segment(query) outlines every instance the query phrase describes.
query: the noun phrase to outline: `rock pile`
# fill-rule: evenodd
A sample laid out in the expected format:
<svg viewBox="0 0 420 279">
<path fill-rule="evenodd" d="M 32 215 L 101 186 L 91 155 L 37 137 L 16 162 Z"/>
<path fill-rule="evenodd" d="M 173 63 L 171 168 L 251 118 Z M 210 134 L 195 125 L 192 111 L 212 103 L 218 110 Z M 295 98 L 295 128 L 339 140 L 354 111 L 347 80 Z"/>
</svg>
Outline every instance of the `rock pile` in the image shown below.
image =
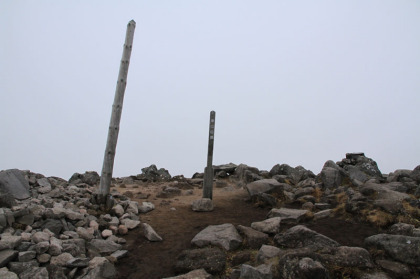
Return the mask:
<svg viewBox="0 0 420 279">
<path fill-rule="evenodd" d="M 247 190 L 251 202 L 258 206 L 271 207 L 266 219 L 257 221 L 247 226 L 228 224 L 210 225 L 195 236 L 191 241 L 192 249 L 186 250 L 180 255 L 176 263 L 176 271 L 186 275 L 173 278 L 190 278 L 188 274 L 200 273 L 205 278 L 374 278 L 418 278 L 420 271 L 420 182 L 420 165 L 413 170 L 398 170 L 388 175 L 383 175 L 374 160 L 368 158 L 362 153 L 350 153 L 340 162 L 327 161 L 320 174 L 316 175 L 300 166 L 294 168 L 284 164 L 275 166 L 268 172 L 244 165 L 231 169 L 226 177 Z M 306 227 L 301 223 L 317 221 L 332 216 L 343 216 L 362 222 L 368 222 L 387 232 L 366 237 L 363 247 L 351 247 L 345 246 L 330 238 Z M 214 167 L 219 171 L 226 167 Z M 212 261 L 202 262 L 207 257 Z"/>
<path fill-rule="evenodd" d="M 48 177 L 28 171 L 13 170 L 0 171 L 0 278 L 38 278 L 76 278 L 80 279 L 109 278 L 114 278 L 116 274 L 114 263 L 128 254 L 122 247 L 126 240 L 121 237 L 140 225 L 138 214 L 140 208 L 142 212 L 148 212 L 154 208 L 152 203 L 144 203 L 140 207 L 137 202 L 130 201 L 127 197 L 114 193 L 112 201 L 113 205 L 111 212 L 104 212 L 104 206 L 96 204 L 94 192 L 99 181 L 99 176 L 96 172 L 76 173 L 68 181 L 55 177 Z M 145 235 L 153 241 L 161 239 L 148 224 L 143 224 Z"/>
</svg>

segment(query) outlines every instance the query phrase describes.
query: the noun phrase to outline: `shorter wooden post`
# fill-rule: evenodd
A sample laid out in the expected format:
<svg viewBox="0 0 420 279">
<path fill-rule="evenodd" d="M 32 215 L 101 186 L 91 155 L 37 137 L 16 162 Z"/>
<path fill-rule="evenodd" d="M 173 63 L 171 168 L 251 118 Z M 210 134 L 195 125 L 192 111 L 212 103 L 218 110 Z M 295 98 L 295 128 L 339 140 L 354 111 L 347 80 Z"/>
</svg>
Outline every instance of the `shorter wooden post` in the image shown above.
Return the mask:
<svg viewBox="0 0 420 279">
<path fill-rule="evenodd" d="M 213 156 L 214 139 L 215 131 L 215 111 L 211 111 L 210 116 L 209 133 L 208 150 L 207 161 L 207 165 L 204 172 L 203 191 L 203 198 L 207 198 L 212 199 L 213 183 L 213 164 L 212 166 Z"/>
</svg>

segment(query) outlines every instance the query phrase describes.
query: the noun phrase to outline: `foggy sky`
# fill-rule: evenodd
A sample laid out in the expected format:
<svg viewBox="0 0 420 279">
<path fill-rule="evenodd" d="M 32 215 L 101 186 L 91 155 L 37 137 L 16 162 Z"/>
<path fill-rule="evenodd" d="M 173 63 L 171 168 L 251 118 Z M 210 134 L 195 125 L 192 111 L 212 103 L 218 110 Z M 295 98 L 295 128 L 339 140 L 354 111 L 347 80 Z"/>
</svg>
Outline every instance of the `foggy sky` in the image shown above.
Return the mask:
<svg viewBox="0 0 420 279">
<path fill-rule="evenodd" d="M 114 168 L 114 176 L 125 176 L 141 173 L 141 168 L 154 164 L 167 169 L 172 175 L 181 174 L 189 177 L 195 172 L 203 172 L 206 163 L 209 112 L 216 110 L 214 164 L 243 163 L 267 170 L 276 164 L 300 165 L 318 174 L 326 160 L 340 161 L 349 152 L 362 152 L 377 161 L 381 172 L 386 173 L 399 169 L 411 169 L 420 164 L 420 1 L 208 1 L 91 1 L 35 1 L 5 0 L 0 2 L 0 126 L 0 169 L 19 168 L 67 179 L 75 172 L 94 170 L 100 174 L 127 22 L 133 19 L 137 23 L 135 33 Z"/>
</svg>

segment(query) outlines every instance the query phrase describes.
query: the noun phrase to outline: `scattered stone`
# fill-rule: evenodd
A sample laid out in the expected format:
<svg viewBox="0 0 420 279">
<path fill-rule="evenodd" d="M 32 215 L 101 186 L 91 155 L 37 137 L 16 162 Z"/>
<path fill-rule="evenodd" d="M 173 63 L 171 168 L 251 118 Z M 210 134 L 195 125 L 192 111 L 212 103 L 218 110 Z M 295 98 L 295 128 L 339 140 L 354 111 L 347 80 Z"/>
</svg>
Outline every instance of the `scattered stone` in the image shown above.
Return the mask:
<svg viewBox="0 0 420 279">
<path fill-rule="evenodd" d="M 10 249 L 8 249 L 0 251 L 0 268 L 6 266 L 8 263 L 16 258 L 18 254 L 18 252 Z"/>
<path fill-rule="evenodd" d="M 19 279 L 19 278 L 16 273 L 11 272 L 5 267 L 1 268 L 0 269 L 0 278 L 5 279 Z"/>
<path fill-rule="evenodd" d="M 92 255 L 103 256 L 107 256 L 118 250 L 120 250 L 122 246 L 110 240 L 94 239 L 89 242 L 87 246 L 88 252 Z"/>
<path fill-rule="evenodd" d="M 321 256 L 324 260 L 337 266 L 344 267 L 373 268 L 373 263 L 371 259 L 370 255 L 368 251 L 362 248 L 358 247 L 353 247 L 341 246 L 339 247 L 331 247 L 333 248 L 328 247 L 321 251 Z"/>
<path fill-rule="evenodd" d="M 129 219 L 123 219 L 122 221 L 121 219 L 121 224 L 125 226 L 127 229 L 131 230 L 137 227 L 138 227 L 138 225 L 142 222 L 138 221 Z"/>
<path fill-rule="evenodd" d="M 314 217 L 313 215 L 314 220 L 317 220 L 326 218 L 330 216 L 333 211 L 332 209 L 327 209 L 325 210 L 324 210 L 314 213 Z"/>
<path fill-rule="evenodd" d="M 48 271 L 46 267 L 33 267 L 19 274 L 20 279 L 35 279 L 33 278 L 42 279 L 49 279 L 49 275 Z"/>
<path fill-rule="evenodd" d="M 257 279 L 255 278 L 262 279 L 272 279 L 271 265 L 266 265 L 264 264 L 257 267 L 253 267 L 249 265 L 245 264 L 242 264 L 240 270 L 240 278 L 243 279 Z"/>
<path fill-rule="evenodd" d="M 143 228 L 143 231 L 146 238 L 150 241 L 154 242 L 158 242 L 163 240 L 162 237 L 159 236 L 149 224 L 145 223 L 142 224 Z"/>
<path fill-rule="evenodd" d="M 142 205 L 138 207 L 138 211 L 141 213 L 146 213 L 151 211 L 155 209 L 155 207 L 153 203 L 149 202 L 142 202 Z"/>
<path fill-rule="evenodd" d="M 384 270 L 397 278 L 410 278 L 410 269 L 405 265 L 404 264 L 393 261 L 385 260 L 377 260 L 376 263 Z"/>
<path fill-rule="evenodd" d="M 21 262 L 28 262 L 32 260 L 36 257 L 36 251 L 25 251 L 23 252 L 19 252 L 18 257 L 18 261 Z"/>
<path fill-rule="evenodd" d="M 242 238 L 238 233 L 235 227 L 231 224 L 224 224 L 220 225 L 211 225 L 206 228 L 200 232 L 195 236 L 191 242 L 194 246 L 202 247 L 212 245 L 220 247 L 228 251 L 236 249 L 240 246 L 242 242 Z"/>
<path fill-rule="evenodd" d="M 66 266 L 67 262 L 68 262 L 74 259 L 74 257 L 69 253 L 63 253 L 59 255 L 51 257 L 50 262 L 52 265 L 61 266 Z"/>
<path fill-rule="evenodd" d="M 258 252 L 257 256 L 257 260 L 258 262 L 262 262 L 267 259 L 273 258 L 277 256 L 281 253 L 281 249 L 277 247 L 269 245 L 262 245 Z"/>
<path fill-rule="evenodd" d="M 262 193 L 270 193 L 276 190 L 280 191 L 281 189 L 282 191 L 281 183 L 274 179 L 263 179 L 261 180 L 255 181 L 248 184 L 245 187 L 248 192 L 249 195 L 252 196 Z"/>
</svg>

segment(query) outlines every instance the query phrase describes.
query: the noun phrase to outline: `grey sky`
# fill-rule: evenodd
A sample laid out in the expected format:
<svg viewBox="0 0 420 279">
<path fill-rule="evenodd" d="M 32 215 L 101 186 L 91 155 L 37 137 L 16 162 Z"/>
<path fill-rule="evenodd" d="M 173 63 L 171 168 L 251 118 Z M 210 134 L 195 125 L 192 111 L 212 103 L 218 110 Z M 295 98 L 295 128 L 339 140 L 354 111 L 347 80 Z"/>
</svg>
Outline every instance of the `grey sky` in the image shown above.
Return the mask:
<svg viewBox="0 0 420 279">
<path fill-rule="evenodd" d="M 0 4 L 0 126 L 0 169 L 20 168 L 68 179 L 72 173 L 93 170 L 100 172 L 127 22 L 133 19 L 137 22 L 113 176 L 124 176 L 140 173 L 142 168 L 153 163 L 169 170 L 172 175 L 181 174 L 188 176 L 206 167 L 208 119 L 211 109 L 216 111 L 214 164 L 243 163 L 269 170 L 277 163 L 304 167 L 318 173 L 326 160 L 340 161 L 347 152 L 362 152 L 376 160 L 382 172 L 386 173 L 400 168 L 412 169 L 420 163 L 420 1 L 410 1 L 181 1 L 111 1 L 34 1 L 2 0 Z"/>
</svg>

